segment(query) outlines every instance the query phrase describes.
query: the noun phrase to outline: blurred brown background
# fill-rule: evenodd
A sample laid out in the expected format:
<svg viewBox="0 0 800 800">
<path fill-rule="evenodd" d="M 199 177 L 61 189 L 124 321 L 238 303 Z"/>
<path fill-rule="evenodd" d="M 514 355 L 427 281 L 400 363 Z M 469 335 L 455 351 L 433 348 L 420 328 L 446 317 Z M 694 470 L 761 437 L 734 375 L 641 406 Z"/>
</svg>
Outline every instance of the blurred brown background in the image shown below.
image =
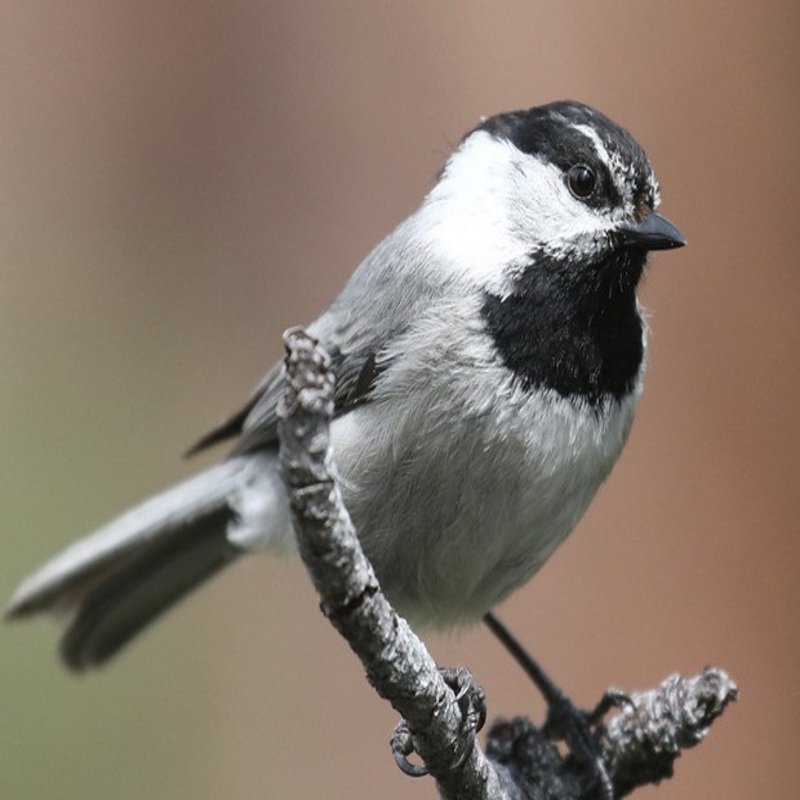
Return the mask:
<svg viewBox="0 0 800 800">
<path fill-rule="evenodd" d="M 794 3 L 483 3 L 89 2 L 9 1 L 0 8 L 0 391 L 2 547 L 0 587 L 6 596 L 23 574 L 72 538 L 190 470 L 178 457 L 184 447 L 243 399 L 278 354 L 281 329 L 311 319 L 334 294 L 361 257 L 420 201 L 453 143 L 482 115 L 567 97 L 591 102 L 631 129 L 648 150 L 662 182 L 664 212 L 682 228 L 691 246 L 653 261 L 642 295 L 654 328 L 647 389 L 628 449 L 578 531 L 533 582 L 505 604 L 501 613 L 577 701 L 590 705 L 610 683 L 628 689 L 654 685 L 673 670 L 693 673 L 709 662 L 729 668 L 743 696 L 700 748 L 679 760 L 676 779 L 639 797 L 794 798 L 800 781 L 799 738 L 798 344 L 798 5 Z M 44 624 L 0 628 L 0 798 L 111 798 L 434 797 L 433 784 L 402 777 L 386 746 L 396 716 L 370 692 L 352 655 L 323 620 L 300 564 L 253 558 L 192 598 L 107 670 L 76 680 L 54 662 L 55 629 Z M 441 663 L 469 665 L 488 692 L 491 715 L 543 712 L 535 691 L 484 630 L 478 629 L 456 638 L 428 640 Z"/>
</svg>

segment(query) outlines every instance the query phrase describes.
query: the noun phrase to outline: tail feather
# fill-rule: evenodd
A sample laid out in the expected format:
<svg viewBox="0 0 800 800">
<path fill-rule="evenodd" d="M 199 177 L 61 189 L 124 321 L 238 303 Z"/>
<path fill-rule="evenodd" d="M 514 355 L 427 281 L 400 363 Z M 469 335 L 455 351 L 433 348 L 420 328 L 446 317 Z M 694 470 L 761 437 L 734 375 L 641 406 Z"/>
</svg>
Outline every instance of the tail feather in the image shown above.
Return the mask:
<svg viewBox="0 0 800 800">
<path fill-rule="evenodd" d="M 46 563 L 24 581 L 16 590 L 6 610 L 7 618 L 16 618 L 42 612 L 60 613 L 71 610 L 93 586 L 115 571 L 134 554 L 140 553 L 156 542 L 163 542 L 174 535 L 179 536 L 186 527 L 225 506 L 230 495 L 244 479 L 250 467 L 249 459 L 241 458 L 224 462 L 140 504 L 95 532 L 76 542 Z"/>
<path fill-rule="evenodd" d="M 6 611 L 7 618 L 19 618 L 38 613 L 69 614 L 70 622 L 61 644 L 62 657 L 69 668 L 77 670 L 103 663 L 164 611 L 206 579 L 245 552 L 229 534 L 233 523 L 238 521 L 239 502 L 236 498 L 251 485 L 275 473 L 275 454 L 263 453 L 232 458 L 145 502 L 71 546 L 44 565 L 19 586 Z M 269 531 L 263 534 L 269 543 Z"/>
<path fill-rule="evenodd" d="M 241 555 L 242 551 L 229 544 L 225 536 L 225 529 L 232 515 L 225 509 L 210 515 L 182 531 L 180 536 L 174 536 L 134 557 L 105 579 L 96 584 L 84 598 L 61 641 L 60 652 L 65 665 L 76 671 L 100 665 L 113 656 L 136 635 L 193 589 Z"/>
</svg>

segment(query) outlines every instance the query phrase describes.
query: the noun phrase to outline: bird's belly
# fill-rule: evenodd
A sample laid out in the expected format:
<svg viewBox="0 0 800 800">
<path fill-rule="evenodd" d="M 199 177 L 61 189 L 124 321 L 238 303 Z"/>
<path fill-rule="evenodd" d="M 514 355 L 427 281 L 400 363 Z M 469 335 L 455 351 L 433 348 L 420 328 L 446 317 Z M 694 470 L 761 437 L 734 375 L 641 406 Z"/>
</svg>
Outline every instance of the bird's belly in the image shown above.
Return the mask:
<svg viewBox="0 0 800 800">
<path fill-rule="evenodd" d="M 379 408 L 368 407 L 334 425 L 334 446 L 342 481 L 343 495 L 366 552 L 375 567 L 382 586 L 399 611 L 417 624 L 446 627 L 475 621 L 513 590 L 529 579 L 575 526 L 616 460 L 630 427 L 635 400 L 613 403 L 600 412 L 558 396 L 542 397 L 539 393 L 508 407 L 507 419 L 501 419 L 495 406 L 489 414 L 467 408 L 463 414 L 443 413 L 441 419 L 430 413 L 416 419 L 399 417 L 394 409 L 391 417 L 382 418 Z"/>
</svg>

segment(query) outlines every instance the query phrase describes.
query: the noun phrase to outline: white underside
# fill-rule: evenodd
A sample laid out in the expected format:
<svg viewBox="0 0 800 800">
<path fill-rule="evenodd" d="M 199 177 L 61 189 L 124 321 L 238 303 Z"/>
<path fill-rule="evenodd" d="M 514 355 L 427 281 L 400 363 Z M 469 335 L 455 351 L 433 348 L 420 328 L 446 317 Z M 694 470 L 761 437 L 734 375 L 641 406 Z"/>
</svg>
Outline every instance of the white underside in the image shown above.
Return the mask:
<svg viewBox="0 0 800 800">
<path fill-rule="evenodd" d="M 249 475 L 247 480 L 230 496 L 229 505 L 235 514 L 235 519 L 228 525 L 227 538 L 232 544 L 246 551 L 269 550 L 276 553 L 287 553 L 296 550 L 297 545 L 291 523 L 288 501 L 278 469 L 277 458 L 273 458 L 264 464 L 268 469 Z"/>
<path fill-rule="evenodd" d="M 427 347 L 406 339 L 397 342 L 391 369 L 385 373 L 370 402 L 333 421 L 331 435 L 343 497 L 385 590 L 400 611 L 417 623 L 445 626 L 476 620 L 519 585 L 527 581 L 575 526 L 616 460 L 628 436 L 639 392 L 599 409 L 549 391 L 526 391 L 509 380 L 509 373 L 498 361 L 488 340 L 469 329 L 473 315 L 464 314 L 456 325 L 447 310 L 431 311 L 426 330 L 408 335 L 425 337 Z M 233 505 L 241 521 L 229 531 L 229 540 L 248 550 L 290 550 L 295 546 L 286 501 L 275 469 L 237 491 Z M 435 379 L 445 368 L 450 380 L 445 384 Z"/>
</svg>

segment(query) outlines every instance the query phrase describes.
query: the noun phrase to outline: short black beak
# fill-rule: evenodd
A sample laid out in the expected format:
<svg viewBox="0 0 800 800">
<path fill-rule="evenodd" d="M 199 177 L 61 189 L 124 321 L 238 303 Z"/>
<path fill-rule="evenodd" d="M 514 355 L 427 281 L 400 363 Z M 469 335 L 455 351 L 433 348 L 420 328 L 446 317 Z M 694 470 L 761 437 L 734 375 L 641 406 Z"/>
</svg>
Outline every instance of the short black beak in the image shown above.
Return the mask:
<svg viewBox="0 0 800 800">
<path fill-rule="evenodd" d="M 680 231 L 665 217 L 653 212 L 646 217 L 642 222 L 632 225 L 624 226 L 618 229 L 622 239 L 623 246 L 638 248 L 648 251 L 672 249 L 684 246 L 687 242 Z"/>
</svg>

